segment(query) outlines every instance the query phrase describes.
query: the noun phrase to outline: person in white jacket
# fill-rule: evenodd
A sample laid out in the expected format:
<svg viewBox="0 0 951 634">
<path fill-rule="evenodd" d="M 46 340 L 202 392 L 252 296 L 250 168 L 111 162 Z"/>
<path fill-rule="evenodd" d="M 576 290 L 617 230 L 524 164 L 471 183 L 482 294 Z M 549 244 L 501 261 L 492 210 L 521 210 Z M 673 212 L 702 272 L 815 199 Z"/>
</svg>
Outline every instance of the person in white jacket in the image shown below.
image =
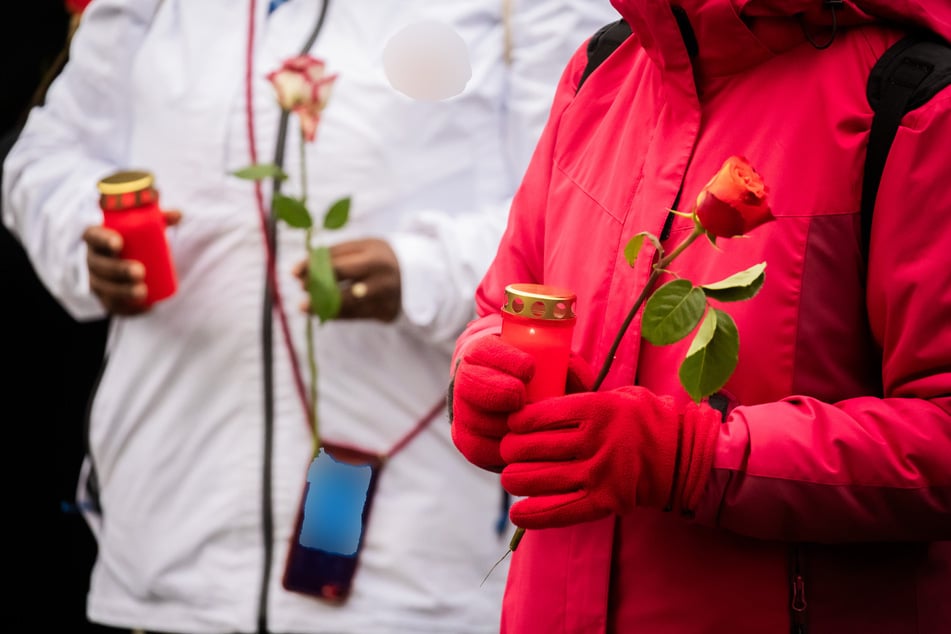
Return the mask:
<svg viewBox="0 0 951 634">
<path fill-rule="evenodd" d="M 73 41 L 68 64 L 51 87 L 45 105 L 34 109 L 3 167 L 3 220 L 25 247 L 42 282 L 77 321 L 111 317 L 105 364 L 90 406 L 87 455 L 79 487 L 80 504 L 99 545 L 86 608 L 91 621 L 124 629 L 195 634 L 496 633 L 506 565 L 483 577 L 506 551 L 511 532 L 497 476 L 469 466 L 452 445 L 444 404 L 452 343 L 474 314 L 472 296 L 505 227 L 509 203 L 547 117 L 555 85 L 566 61 L 599 27 L 617 17 L 608 0 L 290 0 L 269 11 L 267 0 L 92 0 Z M 386 456 L 433 410 L 436 417 L 383 464 L 350 593 L 341 603 L 286 589 L 283 582 L 315 446 L 300 378 L 309 376 L 302 293 L 296 276 L 305 253 L 303 233 L 281 222 L 261 222 L 273 192 L 270 180 L 256 184 L 233 174 L 253 162 L 270 162 L 278 145 L 281 111 L 266 74 L 302 51 L 320 18 L 324 21 L 309 52 L 338 76 L 314 142 L 305 144 L 308 207 L 318 210 L 347 195 L 352 201 L 346 226 L 316 237 L 331 246 L 340 279 L 367 279 L 363 288 L 344 290 L 341 317 L 314 325 L 320 440 Z M 145 309 L 129 293 L 141 283 L 134 263 L 117 257 L 103 228 L 97 181 L 123 168 L 149 170 L 172 224 L 166 231 L 179 282 L 175 294 Z M 424 20 L 443 21 L 463 38 L 471 58 L 473 75 L 460 95 L 439 101 L 414 101 L 388 84 L 381 62 L 386 43 L 403 27 Z M 301 139 L 291 130 L 286 136 L 284 192 L 299 193 Z M 267 292 L 267 240 L 272 240 L 278 293 Z M 383 266 L 386 284 L 377 284 L 368 272 Z"/>
</svg>

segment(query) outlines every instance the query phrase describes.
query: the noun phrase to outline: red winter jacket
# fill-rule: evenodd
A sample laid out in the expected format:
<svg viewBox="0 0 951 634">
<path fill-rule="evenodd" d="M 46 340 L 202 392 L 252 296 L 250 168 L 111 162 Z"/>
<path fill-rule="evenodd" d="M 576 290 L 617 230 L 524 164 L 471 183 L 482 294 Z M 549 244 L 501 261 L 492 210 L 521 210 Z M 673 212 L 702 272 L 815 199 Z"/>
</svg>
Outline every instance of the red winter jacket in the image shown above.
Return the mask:
<svg viewBox="0 0 951 634">
<path fill-rule="evenodd" d="M 951 4 L 945 0 L 847 0 L 837 12 L 834 44 L 822 50 L 806 42 L 805 31 L 819 44 L 830 36 L 831 13 L 821 0 L 681 0 L 699 49 L 690 58 L 668 0 L 612 0 L 635 33 L 575 92 L 586 58 L 582 47 L 563 75 L 548 126 L 518 193 L 501 247 L 477 294 L 479 315 L 456 345 L 498 328 L 504 286 L 514 282 L 541 282 L 573 289 L 578 295 L 574 350 L 599 368 L 622 321 L 649 274 L 647 252 L 632 269 L 623 256 L 624 244 L 640 230 L 661 236 L 670 206 L 686 209 L 728 155 L 745 155 L 765 179 L 775 219 L 746 238 L 692 245 L 675 263 L 674 270 L 699 284 L 713 281 L 766 260 L 766 285 L 754 299 L 725 306 L 736 321 L 741 340 L 738 367 L 723 391 L 734 405 L 719 436 L 713 473 L 693 519 L 642 508 L 628 515 L 566 528 L 528 531 L 513 557 L 502 623 L 506 633 L 771 634 L 806 631 L 810 634 L 949 634 L 951 627 L 951 424 L 951 90 L 946 89 L 903 120 L 881 181 L 867 266 L 861 253 L 858 215 L 862 170 L 872 113 L 866 97 L 866 80 L 876 59 L 911 26 L 926 26 L 951 39 Z M 690 340 L 658 348 L 641 341 L 636 320 L 625 337 L 602 390 L 635 383 L 687 400 L 676 373 Z M 668 250 L 692 229 L 689 218 L 675 217 L 665 244 Z"/>
</svg>

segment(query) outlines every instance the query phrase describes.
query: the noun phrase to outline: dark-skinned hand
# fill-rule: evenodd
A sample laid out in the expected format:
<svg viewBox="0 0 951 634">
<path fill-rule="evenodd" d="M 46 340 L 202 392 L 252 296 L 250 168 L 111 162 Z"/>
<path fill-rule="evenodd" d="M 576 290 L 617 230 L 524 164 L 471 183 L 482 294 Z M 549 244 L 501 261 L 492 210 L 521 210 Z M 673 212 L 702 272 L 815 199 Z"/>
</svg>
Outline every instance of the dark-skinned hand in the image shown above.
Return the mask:
<svg viewBox="0 0 951 634">
<path fill-rule="evenodd" d="M 386 323 L 394 321 L 398 317 L 401 307 L 401 278 L 398 260 L 393 250 L 384 239 L 368 238 L 342 242 L 329 247 L 332 265 L 341 289 L 341 307 L 337 319 L 375 319 Z M 294 266 L 294 274 L 301 282 L 302 287 L 306 292 L 308 275 L 306 259 Z M 310 312 L 309 297 L 300 305 L 303 311 Z"/>
<path fill-rule="evenodd" d="M 132 316 L 146 312 L 151 308 L 144 303 L 148 291 L 144 282 L 145 270 L 140 262 L 121 258 L 123 243 L 122 236 L 117 232 L 100 225 L 94 225 L 86 228 L 81 237 L 87 246 L 87 261 L 90 289 L 98 298 L 110 315 Z M 176 210 L 162 211 L 167 226 L 174 226 L 181 220 L 182 214 Z"/>
</svg>

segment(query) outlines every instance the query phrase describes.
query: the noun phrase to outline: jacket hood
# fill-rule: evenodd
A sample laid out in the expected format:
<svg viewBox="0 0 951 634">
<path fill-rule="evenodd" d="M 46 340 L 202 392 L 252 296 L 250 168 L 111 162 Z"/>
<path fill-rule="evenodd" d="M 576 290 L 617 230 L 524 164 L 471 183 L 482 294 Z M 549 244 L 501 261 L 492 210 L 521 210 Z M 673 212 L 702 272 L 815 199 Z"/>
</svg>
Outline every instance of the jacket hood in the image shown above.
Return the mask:
<svg viewBox="0 0 951 634">
<path fill-rule="evenodd" d="M 819 41 L 827 40 L 833 24 L 833 13 L 822 0 L 611 0 L 613 6 L 630 25 L 649 54 L 663 67 L 670 68 L 689 63 L 671 6 L 679 7 L 687 17 L 697 39 L 699 51 L 697 60 L 705 73 L 717 75 L 735 72 L 806 41 L 806 31 Z M 838 28 L 869 24 L 877 24 L 929 29 L 951 42 L 951 3 L 946 0 L 844 0 L 843 4 L 835 9 L 834 19 Z"/>
</svg>

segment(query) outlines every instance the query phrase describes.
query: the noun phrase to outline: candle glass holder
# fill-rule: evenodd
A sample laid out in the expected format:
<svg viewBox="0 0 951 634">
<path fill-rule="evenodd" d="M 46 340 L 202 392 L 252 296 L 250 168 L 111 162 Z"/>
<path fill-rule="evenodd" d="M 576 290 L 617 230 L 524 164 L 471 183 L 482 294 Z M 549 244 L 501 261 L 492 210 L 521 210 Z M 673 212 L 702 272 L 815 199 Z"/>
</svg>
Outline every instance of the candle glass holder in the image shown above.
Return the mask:
<svg viewBox="0 0 951 634">
<path fill-rule="evenodd" d="M 149 305 L 173 295 L 177 287 L 177 279 L 165 231 L 166 223 L 158 203 L 159 198 L 152 174 L 140 171 L 120 171 L 99 181 L 100 204 L 103 214 L 103 225 L 120 233 L 123 238 L 123 246 L 120 255 L 123 259 L 135 260 L 141 263 L 145 270 L 145 282 L 147 289 L 145 304 Z"/>
<path fill-rule="evenodd" d="M 502 309 L 501 339 L 535 357 L 535 373 L 527 386 L 527 397 L 530 402 L 564 394 L 573 331 L 576 319 L 574 309 L 576 301 L 575 294 L 565 289 L 539 284 L 510 284 L 505 288 L 506 302 Z"/>
</svg>

